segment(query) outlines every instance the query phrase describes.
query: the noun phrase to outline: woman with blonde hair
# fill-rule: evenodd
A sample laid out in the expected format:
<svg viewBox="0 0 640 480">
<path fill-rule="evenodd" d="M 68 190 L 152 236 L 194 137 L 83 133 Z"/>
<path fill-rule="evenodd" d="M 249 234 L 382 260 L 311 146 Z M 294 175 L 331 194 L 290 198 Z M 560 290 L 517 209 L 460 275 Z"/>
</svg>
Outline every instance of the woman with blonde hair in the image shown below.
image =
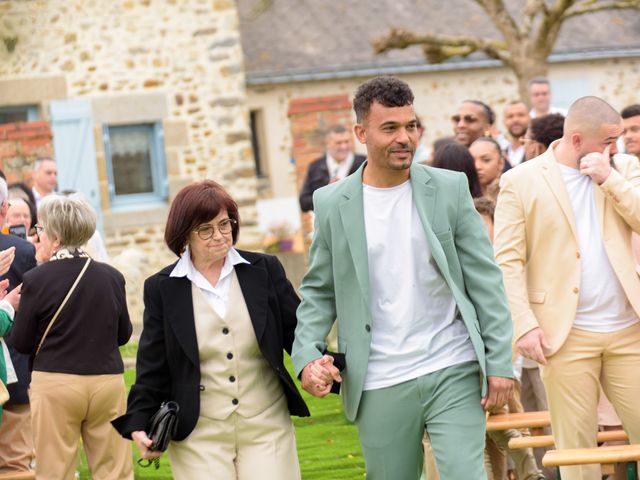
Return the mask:
<svg viewBox="0 0 640 480">
<path fill-rule="evenodd" d="M 38 208 L 39 222 L 36 226 L 36 255 L 44 263 L 24 274 L 20 304 L 12 332 L 11 343 L 19 352 L 31 355 L 32 379 L 29 392 L 36 457 L 36 479 L 72 480 L 75 476 L 78 440 L 82 438 L 93 480 L 119 479 L 133 479 L 131 449 L 130 444 L 119 437 L 109 422 L 124 412 L 126 395 L 123 375 L 124 367 L 118 348 L 129 340 L 132 330 L 126 303 L 124 276 L 113 267 L 93 260 L 80 248 L 95 232 L 96 214 L 87 203 L 79 199 L 50 194 L 43 199 Z"/>
</svg>

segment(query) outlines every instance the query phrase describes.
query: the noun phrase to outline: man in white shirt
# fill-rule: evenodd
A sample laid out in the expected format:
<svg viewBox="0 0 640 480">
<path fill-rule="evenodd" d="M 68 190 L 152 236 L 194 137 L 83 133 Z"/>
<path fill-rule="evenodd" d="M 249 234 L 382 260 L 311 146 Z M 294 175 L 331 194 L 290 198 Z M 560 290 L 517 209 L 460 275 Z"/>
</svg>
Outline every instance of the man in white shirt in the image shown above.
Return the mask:
<svg viewBox="0 0 640 480">
<path fill-rule="evenodd" d="M 325 137 L 326 149 L 326 154 L 309 164 L 305 180 L 299 198 L 301 209 L 304 212 L 313 210 L 313 193 L 319 188 L 342 179 L 357 170 L 364 161 L 366 157 L 353 153 L 352 133 L 341 125 L 335 125 L 328 130 Z"/>
<path fill-rule="evenodd" d="M 566 110 L 558 107 L 551 106 L 551 92 L 549 80 L 545 77 L 535 77 L 529 81 L 528 86 L 529 100 L 532 107 L 529 113 L 530 117 L 533 118 L 552 113 L 559 113 L 566 116 L 567 112 Z"/>
<path fill-rule="evenodd" d="M 42 199 L 42 198 L 54 192 L 57 185 L 57 169 L 56 164 L 51 158 L 41 158 L 34 161 L 32 169 L 32 175 L 33 185 L 32 189 L 36 202 L 36 208 Z"/>
<path fill-rule="evenodd" d="M 541 376 L 546 389 L 555 443 L 558 448 L 595 447 L 597 426 L 596 408 L 601 386 L 619 415 L 632 443 L 640 443 L 640 367 L 640 279 L 635 270 L 631 245 L 631 231 L 640 232 L 640 168 L 637 158 L 617 153 L 616 142 L 623 129 L 620 114 L 598 97 L 583 97 L 572 105 L 565 120 L 563 138 L 552 143 L 545 153 L 503 175 L 496 209 L 494 246 L 503 274 L 514 323 L 514 337 L 521 355 L 541 364 Z M 601 478 L 600 465 L 561 467 L 562 480 L 596 480 Z"/>
<path fill-rule="evenodd" d="M 465 175 L 412 162 L 418 138 L 413 94 L 407 84 L 393 77 L 378 77 L 361 84 L 353 101 L 357 119 L 355 130 L 358 140 L 367 146 L 368 161 L 349 178 L 318 190 L 314 195 L 315 233 L 309 257 L 309 268 L 299 289 L 303 300 L 297 312 L 298 324 L 291 356 L 297 374 L 301 375 L 302 387 L 321 398 L 339 383 L 346 417 L 357 424 L 369 480 L 419 480 L 422 470 L 422 437 L 428 431 L 440 476 L 445 479 L 485 480 L 483 461 L 486 410 L 504 404 L 513 387 L 511 361 L 511 324 L 501 279 L 483 221 L 474 208 Z M 346 369 L 340 374 L 325 353 L 325 337 L 337 317 L 339 352 L 346 356 Z"/>
<path fill-rule="evenodd" d="M 504 125 L 508 132 L 509 138 L 505 153 L 510 164 L 513 168 L 523 162 L 525 158 L 525 153 L 524 146 L 521 140 L 524 136 L 529 125 L 530 120 L 527 107 L 523 101 L 516 100 L 507 104 L 504 109 Z"/>
</svg>

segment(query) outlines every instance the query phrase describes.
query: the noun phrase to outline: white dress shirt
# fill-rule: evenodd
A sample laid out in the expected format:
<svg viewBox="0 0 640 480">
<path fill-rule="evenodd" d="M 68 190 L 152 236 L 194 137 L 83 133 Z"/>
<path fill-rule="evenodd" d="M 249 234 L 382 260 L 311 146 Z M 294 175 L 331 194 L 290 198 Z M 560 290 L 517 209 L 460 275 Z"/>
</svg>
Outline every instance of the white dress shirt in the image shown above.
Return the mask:
<svg viewBox="0 0 640 480">
<path fill-rule="evenodd" d="M 217 284 L 214 286 L 196 269 L 190 257 L 190 249 L 187 247 L 174 268 L 170 273 L 170 277 L 186 277 L 200 289 L 211 306 L 214 310 L 221 318 L 225 317 L 226 313 L 232 276 L 231 275 L 235 265 L 243 263 L 250 264 L 233 248 L 230 249 L 226 256 Z"/>
</svg>

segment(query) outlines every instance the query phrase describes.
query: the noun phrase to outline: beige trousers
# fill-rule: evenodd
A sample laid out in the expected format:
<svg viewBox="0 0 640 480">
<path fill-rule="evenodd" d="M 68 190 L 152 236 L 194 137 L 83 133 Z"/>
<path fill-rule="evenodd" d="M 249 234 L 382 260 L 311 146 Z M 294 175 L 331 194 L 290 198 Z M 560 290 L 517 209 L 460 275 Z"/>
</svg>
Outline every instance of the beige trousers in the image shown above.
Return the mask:
<svg viewBox="0 0 640 480">
<path fill-rule="evenodd" d="M 123 375 L 78 375 L 33 371 L 30 389 L 30 398 L 36 459 L 36 479 L 41 480 L 74 480 L 77 463 L 78 440 L 82 438 L 89 466 L 93 480 L 133 480 L 133 471 L 131 443 L 121 437 L 109 422 L 125 412 L 125 388 Z"/>
<path fill-rule="evenodd" d="M 600 385 L 615 408 L 632 443 L 640 443 L 640 409 L 637 402 L 640 394 L 640 322 L 628 328 L 612 333 L 596 333 L 572 329 L 565 343 L 558 352 L 547 358 L 547 366 L 541 366 L 541 376 L 546 388 L 554 437 L 557 448 L 595 447 L 598 427 L 597 409 Z M 601 476 L 600 465 L 561 467 L 562 480 L 599 480 Z"/>
<path fill-rule="evenodd" d="M 192 480 L 214 475 L 216 480 L 301 480 L 297 454 L 294 428 L 288 411 L 286 398 L 284 393 L 273 405 L 254 417 L 246 418 L 233 412 L 225 421 L 200 416 L 194 431 L 182 442 L 171 442 L 168 452 L 175 480 Z"/>
<path fill-rule="evenodd" d="M 20 472 L 29 470 L 33 454 L 33 441 L 31 427 L 30 407 L 29 404 L 19 404 L 17 405 L 4 405 L 2 412 L 2 422 L 0 425 L 0 474 Z"/>
</svg>

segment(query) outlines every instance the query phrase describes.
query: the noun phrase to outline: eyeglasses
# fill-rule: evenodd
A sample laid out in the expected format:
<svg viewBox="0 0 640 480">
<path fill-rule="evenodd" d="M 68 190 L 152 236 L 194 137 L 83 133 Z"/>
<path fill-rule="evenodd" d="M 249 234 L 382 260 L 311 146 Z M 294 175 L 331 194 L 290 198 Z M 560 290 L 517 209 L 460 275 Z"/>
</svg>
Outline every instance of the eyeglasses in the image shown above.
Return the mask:
<svg viewBox="0 0 640 480">
<path fill-rule="evenodd" d="M 37 241 L 39 242 L 41 241 L 40 236 L 40 234 L 44 231 L 44 227 L 43 226 L 39 224 L 36 224 L 32 227 L 34 228 Z"/>
<path fill-rule="evenodd" d="M 456 114 L 451 117 L 452 122 L 457 123 L 458 123 L 462 120 L 466 123 L 474 123 L 478 121 L 478 118 L 471 115 L 467 115 L 461 116 Z"/>
<path fill-rule="evenodd" d="M 208 224 L 204 224 L 196 228 L 194 231 L 200 239 L 204 240 L 208 240 L 214 236 L 215 231 L 216 227 L 222 235 L 228 234 L 232 232 L 233 228 L 237 223 L 235 219 L 225 219 L 220 222 L 216 225 Z"/>
</svg>

